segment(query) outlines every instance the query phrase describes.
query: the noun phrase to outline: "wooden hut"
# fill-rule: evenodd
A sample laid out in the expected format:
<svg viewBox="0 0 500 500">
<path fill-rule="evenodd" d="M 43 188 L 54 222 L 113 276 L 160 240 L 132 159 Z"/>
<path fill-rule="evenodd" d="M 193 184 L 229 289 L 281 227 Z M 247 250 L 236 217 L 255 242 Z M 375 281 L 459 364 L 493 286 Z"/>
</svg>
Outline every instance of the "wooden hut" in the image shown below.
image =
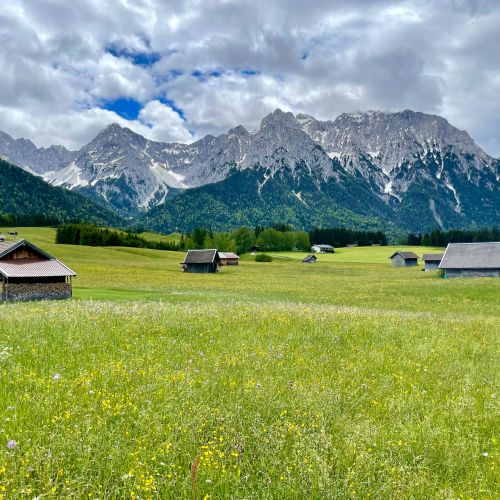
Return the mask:
<svg viewBox="0 0 500 500">
<path fill-rule="evenodd" d="M 221 266 L 238 266 L 240 257 L 234 253 L 232 252 L 217 252 L 219 253 L 220 261 Z"/>
<path fill-rule="evenodd" d="M 423 255 L 421 260 L 424 262 L 424 269 L 422 270 L 426 271 L 438 269 L 443 256 L 443 254 L 428 253 Z"/>
<path fill-rule="evenodd" d="M 315 244 L 311 247 L 311 251 L 314 253 L 323 253 L 321 254 L 328 253 L 334 253 L 334 247 L 330 245 L 324 244 Z"/>
<path fill-rule="evenodd" d="M 206 249 L 202 250 L 188 250 L 184 260 L 181 264 L 181 270 L 185 272 L 198 273 L 217 273 L 220 269 L 220 259 L 219 252 L 215 249 Z"/>
<path fill-rule="evenodd" d="M 489 243 L 450 243 L 447 247 L 440 264 L 439 268 L 444 270 L 444 277 L 500 277 L 500 242 L 491 242 Z"/>
<path fill-rule="evenodd" d="M 390 258 L 391 259 L 391 263 L 393 267 L 409 267 L 418 265 L 418 257 L 415 253 L 411 252 L 401 252 L 399 251 L 392 254 Z"/>
<path fill-rule="evenodd" d="M 54 257 L 26 240 L 0 243 L 0 255 L 1 301 L 18 301 L 52 299 L 65 299 L 72 297 L 72 287 L 71 278 L 77 274 Z"/>
<path fill-rule="evenodd" d="M 304 263 L 316 263 L 317 259 L 317 258 L 315 255 L 311 254 L 309 255 L 308 255 L 301 261 Z"/>
</svg>

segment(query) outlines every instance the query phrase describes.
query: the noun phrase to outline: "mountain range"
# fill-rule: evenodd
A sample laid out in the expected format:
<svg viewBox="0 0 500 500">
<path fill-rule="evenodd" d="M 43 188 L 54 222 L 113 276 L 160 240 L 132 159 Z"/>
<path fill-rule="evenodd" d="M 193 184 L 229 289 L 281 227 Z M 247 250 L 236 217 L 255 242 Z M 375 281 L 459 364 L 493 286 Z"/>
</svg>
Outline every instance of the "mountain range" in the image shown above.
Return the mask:
<svg viewBox="0 0 500 500">
<path fill-rule="evenodd" d="M 500 160 L 490 157 L 465 132 L 454 127 L 441 117 L 408 110 L 395 113 L 373 111 L 342 114 L 332 121 L 321 121 L 304 114 L 297 115 L 277 109 L 263 119 L 259 128 L 251 132 L 240 125 L 219 136 L 208 135 L 192 144 L 154 142 L 116 124 L 110 125 L 78 151 L 70 151 L 61 146 L 38 148 L 29 140 L 13 138 L 0 132 L 0 156 L 55 186 L 66 188 L 124 216 L 138 218 L 152 228 L 165 231 L 176 227 L 186 230 L 199 226 L 227 229 L 237 226 L 286 222 L 298 227 L 343 225 L 360 228 L 389 229 L 393 227 L 411 231 L 425 231 L 438 227 L 446 229 L 498 225 L 500 221 Z"/>
</svg>

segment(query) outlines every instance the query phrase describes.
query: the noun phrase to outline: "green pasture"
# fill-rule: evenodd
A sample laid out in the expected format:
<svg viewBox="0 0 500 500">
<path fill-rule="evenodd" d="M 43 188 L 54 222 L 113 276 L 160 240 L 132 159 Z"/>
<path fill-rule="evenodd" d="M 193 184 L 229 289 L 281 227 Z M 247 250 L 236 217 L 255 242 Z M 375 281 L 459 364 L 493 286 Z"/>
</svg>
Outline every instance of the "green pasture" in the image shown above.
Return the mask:
<svg viewBox="0 0 500 500">
<path fill-rule="evenodd" d="M 388 257 L 395 249 L 415 251 L 418 255 L 442 249 L 415 247 L 378 247 L 337 249 L 334 255 L 320 255 L 317 264 L 302 264 L 300 253 L 274 253 L 272 263 L 256 263 L 251 255 L 244 255 L 238 267 L 226 267 L 217 275 L 198 275 L 179 272 L 184 253 L 128 248 L 96 248 L 55 244 L 53 228 L 18 228 L 19 236 L 43 247 L 76 271 L 73 300 L 0 305 L 0 498 L 395 498 L 495 498 L 499 497 L 498 410 L 499 386 L 500 284 L 497 279 L 442 279 L 437 272 L 391 268 Z"/>
</svg>

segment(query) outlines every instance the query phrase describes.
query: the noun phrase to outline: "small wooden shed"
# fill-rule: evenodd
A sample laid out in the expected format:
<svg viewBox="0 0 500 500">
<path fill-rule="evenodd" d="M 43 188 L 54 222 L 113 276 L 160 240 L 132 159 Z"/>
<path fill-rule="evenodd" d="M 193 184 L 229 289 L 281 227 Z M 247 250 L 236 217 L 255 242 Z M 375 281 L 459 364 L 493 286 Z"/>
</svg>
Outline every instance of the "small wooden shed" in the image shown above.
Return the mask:
<svg viewBox="0 0 500 500">
<path fill-rule="evenodd" d="M 232 252 L 218 252 L 219 254 L 221 266 L 236 266 L 240 263 L 239 262 L 240 257 L 234 253 Z"/>
<path fill-rule="evenodd" d="M 188 250 L 184 260 L 181 264 L 181 271 L 193 273 L 214 273 L 219 272 L 221 264 L 219 253 L 216 249 L 204 249 L 202 250 Z"/>
<path fill-rule="evenodd" d="M 439 265 L 443 257 L 443 254 L 428 253 L 423 255 L 421 260 L 424 262 L 424 269 L 425 271 L 434 270 L 439 268 Z"/>
<path fill-rule="evenodd" d="M 411 252 L 403 252 L 399 251 L 392 254 L 390 258 L 391 259 L 391 263 L 393 267 L 410 267 L 418 265 L 418 257 L 415 253 Z"/>
<path fill-rule="evenodd" d="M 315 255 L 311 254 L 309 255 L 308 255 L 301 261 L 304 263 L 316 263 L 317 259 L 317 258 Z"/>
<path fill-rule="evenodd" d="M 0 296 L 2 301 L 20 301 L 50 299 L 64 299 L 72 297 L 72 286 L 71 279 L 77 274 L 54 257 L 26 240 L 0 243 L 0 277 L 1 281 Z"/>
<path fill-rule="evenodd" d="M 500 277 L 500 242 L 491 242 L 487 243 L 449 243 L 440 264 L 439 268 L 444 270 L 444 277 Z"/>
<path fill-rule="evenodd" d="M 334 253 L 335 251 L 333 246 L 325 244 L 315 244 L 311 247 L 311 251 L 315 253 Z"/>
</svg>

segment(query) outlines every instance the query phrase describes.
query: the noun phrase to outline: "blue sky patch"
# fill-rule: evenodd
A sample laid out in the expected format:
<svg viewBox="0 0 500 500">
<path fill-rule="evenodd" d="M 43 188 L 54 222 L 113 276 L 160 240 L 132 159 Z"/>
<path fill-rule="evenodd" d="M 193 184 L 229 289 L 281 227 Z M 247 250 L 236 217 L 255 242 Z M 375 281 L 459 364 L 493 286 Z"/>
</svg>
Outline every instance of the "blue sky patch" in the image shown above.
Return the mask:
<svg viewBox="0 0 500 500">
<path fill-rule="evenodd" d="M 120 116 L 128 120 L 132 120 L 137 119 L 142 108 L 142 104 L 134 99 L 126 98 L 120 98 L 115 100 L 105 101 L 101 108 L 114 112 Z"/>
<path fill-rule="evenodd" d="M 115 57 L 119 58 L 123 58 L 127 59 L 133 63 L 133 64 L 145 67 L 150 67 L 161 59 L 161 55 L 157 52 L 141 52 L 131 51 L 127 49 L 120 49 L 114 46 L 107 46 L 106 51 Z"/>
<path fill-rule="evenodd" d="M 185 121 L 186 121 L 186 118 L 184 110 L 180 108 L 176 105 L 174 101 L 166 97 L 157 97 L 157 100 L 166 106 L 170 108 L 179 115 L 179 117 Z"/>
<path fill-rule="evenodd" d="M 240 69 L 240 73 L 245 76 L 255 76 L 260 74 L 261 72 L 258 70 L 250 68 Z"/>
</svg>

